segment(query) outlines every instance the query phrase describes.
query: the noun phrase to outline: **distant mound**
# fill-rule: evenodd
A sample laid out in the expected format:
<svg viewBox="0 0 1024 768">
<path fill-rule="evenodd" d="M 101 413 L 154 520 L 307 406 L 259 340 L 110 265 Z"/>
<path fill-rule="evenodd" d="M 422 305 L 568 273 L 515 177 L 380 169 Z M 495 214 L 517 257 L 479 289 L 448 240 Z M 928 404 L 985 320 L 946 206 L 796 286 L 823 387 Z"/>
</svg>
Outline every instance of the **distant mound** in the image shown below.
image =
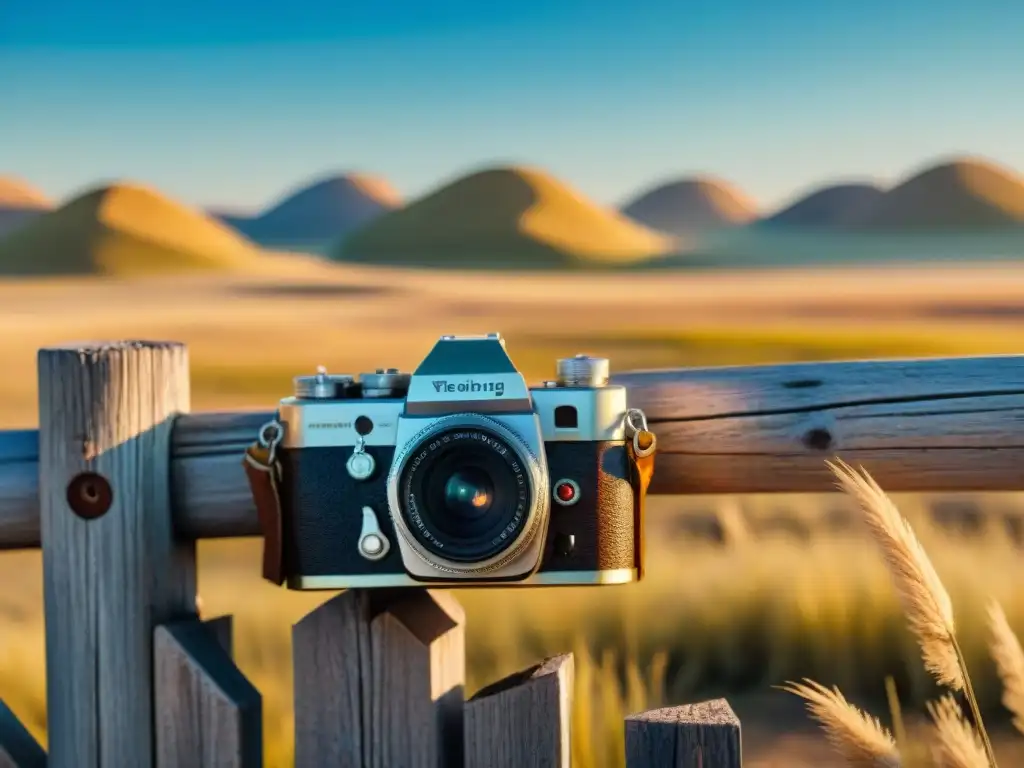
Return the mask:
<svg viewBox="0 0 1024 768">
<path fill-rule="evenodd" d="M 821 188 L 805 196 L 774 214 L 762 220 L 761 224 L 811 228 L 824 228 L 842 224 L 854 219 L 883 196 L 884 191 L 875 185 L 863 183 L 851 183 Z"/>
<path fill-rule="evenodd" d="M 401 197 L 384 179 L 360 174 L 350 174 L 326 178 L 296 191 L 258 216 L 250 218 L 226 213 L 221 219 L 256 241 L 265 244 L 291 244 L 330 241 L 341 237 L 401 205 Z"/>
<path fill-rule="evenodd" d="M 19 178 L 11 176 L 0 176 L 0 237 L 17 229 L 51 208 L 51 201 L 40 191 Z"/>
<path fill-rule="evenodd" d="M 204 209 L 205 214 L 216 220 L 229 225 L 235 229 L 254 219 L 256 217 L 251 213 L 239 210 L 215 207 L 209 207 Z"/>
<path fill-rule="evenodd" d="M 977 159 L 961 159 L 930 168 L 914 176 L 884 194 L 850 223 L 857 228 L 891 230 L 962 230 L 1006 227 L 1024 224 L 1024 178 L 989 161 Z"/>
<path fill-rule="evenodd" d="M 46 195 L 20 178 L 0 175 L 0 209 L 47 209 L 51 207 L 51 202 Z"/>
<path fill-rule="evenodd" d="M 26 224 L 33 219 L 37 218 L 45 213 L 45 209 L 0 206 L 0 238 Z"/>
<path fill-rule="evenodd" d="M 736 187 L 720 179 L 709 177 L 697 177 L 663 184 L 645 192 L 622 208 L 623 213 L 640 223 L 659 231 L 682 236 L 697 231 L 742 225 L 754 220 L 757 215 L 756 204 Z"/>
<path fill-rule="evenodd" d="M 0 241 L 0 274 L 42 275 L 106 274 L 123 275 L 146 273 L 242 268 L 256 256 L 256 249 L 229 229 L 202 213 L 175 202 L 148 188 L 131 184 L 117 184 L 89 191 L 57 209 L 35 218 Z"/>
<path fill-rule="evenodd" d="M 581 194 L 541 170 L 526 168 L 504 167 L 484 170 L 456 180 L 406 206 L 386 214 L 349 236 L 331 255 L 340 260 L 414 265 L 514 268 L 558 267 L 584 263 L 623 264 L 643 260 L 672 249 L 672 241 L 586 199 Z"/>
</svg>

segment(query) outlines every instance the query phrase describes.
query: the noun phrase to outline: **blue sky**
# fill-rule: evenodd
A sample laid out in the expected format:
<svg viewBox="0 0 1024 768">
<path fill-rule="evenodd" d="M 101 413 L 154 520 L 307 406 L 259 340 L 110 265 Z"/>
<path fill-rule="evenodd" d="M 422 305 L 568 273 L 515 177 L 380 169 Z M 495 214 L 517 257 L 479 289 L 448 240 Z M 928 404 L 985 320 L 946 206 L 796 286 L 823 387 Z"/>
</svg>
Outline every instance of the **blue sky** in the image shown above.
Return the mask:
<svg viewBox="0 0 1024 768">
<path fill-rule="evenodd" d="M 936 157 L 957 153 L 982 154 L 1024 170 L 1024 3 L 862 0 L 852 3 L 793 0 L 519 0 L 432 0 L 305 0 L 291 3 L 245 0 L 0 0 L 0 172 L 16 172 L 58 198 L 108 178 L 141 179 L 191 203 L 260 207 L 311 177 L 338 169 L 380 173 L 410 197 L 483 164 L 520 163 L 542 166 L 600 202 L 615 203 L 666 177 L 696 172 L 724 175 L 769 207 L 821 181 L 836 178 L 895 178 Z"/>
</svg>

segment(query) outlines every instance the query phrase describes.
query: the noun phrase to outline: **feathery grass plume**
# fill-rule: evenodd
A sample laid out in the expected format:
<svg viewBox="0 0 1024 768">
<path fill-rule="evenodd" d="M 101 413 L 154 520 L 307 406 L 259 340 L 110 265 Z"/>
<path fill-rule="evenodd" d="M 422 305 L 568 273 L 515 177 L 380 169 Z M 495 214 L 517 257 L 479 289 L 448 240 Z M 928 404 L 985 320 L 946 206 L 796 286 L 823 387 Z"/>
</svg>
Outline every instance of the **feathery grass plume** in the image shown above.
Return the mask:
<svg viewBox="0 0 1024 768">
<path fill-rule="evenodd" d="M 839 488 L 853 498 L 861 507 L 869 532 L 881 551 L 902 603 L 909 627 L 920 645 L 925 666 L 941 684 L 958 691 L 964 688 L 964 672 L 956 651 L 954 618 L 951 600 L 925 551 L 908 523 L 885 493 L 866 472 L 855 470 L 839 459 L 826 463 L 838 479 Z"/>
<path fill-rule="evenodd" d="M 1003 688 L 1002 703 L 1013 716 L 1013 725 L 1024 734 L 1024 650 L 1012 629 L 1000 604 L 993 599 L 988 605 L 988 619 L 990 638 L 990 654 L 995 662 Z"/>
<path fill-rule="evenodd" d="M 864 469 L 856 470 L 838 458 L 833 462 L 826 462 L 838 479 L 838 487 L 858 502 L 870 534 L 881 551 L 901 601 L 908 626 L 917 639 L 925 666 L 938 682 L 956 691 L 963 691 L 987 758 L 986 767 L 997 768 L 995 754 L 982 720 L 979 704 L 969 676 L 964 655 L 957 640 L 951 599 L 925 551 L 908 522 L 885 493 Z"/>
<path fill-rule="evenodd" d="M 879 720 L 848 702 L 838 688 L 829 689 L 817 682 L 805 679 L 803 683 L 788 682 L 778 688 L 804 699 L 810 715 L 821 724 L 831 745 L 851 768 L 899 768 L 901 764 L 896 744 L 890 732 L 882 726 Z"/>
<path fill-rule="evenodd" d="M 936 702 L 928 702 L 926 706 L 933 720 L 936 737 L 935 750 L 939 765 L 943 768 L 990 768 L 990 762 L 984 743 L 976 730 L 965 720 L 963 712 L 951 694 L 946 694 Z"/>
</svg>

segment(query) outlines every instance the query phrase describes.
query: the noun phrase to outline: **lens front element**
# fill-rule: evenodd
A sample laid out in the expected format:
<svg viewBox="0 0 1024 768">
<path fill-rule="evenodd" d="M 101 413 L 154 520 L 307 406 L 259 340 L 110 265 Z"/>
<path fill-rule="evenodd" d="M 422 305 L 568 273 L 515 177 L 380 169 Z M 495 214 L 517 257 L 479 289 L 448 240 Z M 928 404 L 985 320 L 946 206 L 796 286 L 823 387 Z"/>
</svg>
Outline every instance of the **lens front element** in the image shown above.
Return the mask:
<svg viewBox="0 0 1024 768">
<path fill-rule="evenodd" d="M 492 504 L 494 496 L 493 485 L 485 473 L 473 467 L 457 470 L 448 478 L 445 486 L 445 506 L 446 516 L 458 520 L 468 521 L 477 520 L 484 516 Z"/>
</svg>

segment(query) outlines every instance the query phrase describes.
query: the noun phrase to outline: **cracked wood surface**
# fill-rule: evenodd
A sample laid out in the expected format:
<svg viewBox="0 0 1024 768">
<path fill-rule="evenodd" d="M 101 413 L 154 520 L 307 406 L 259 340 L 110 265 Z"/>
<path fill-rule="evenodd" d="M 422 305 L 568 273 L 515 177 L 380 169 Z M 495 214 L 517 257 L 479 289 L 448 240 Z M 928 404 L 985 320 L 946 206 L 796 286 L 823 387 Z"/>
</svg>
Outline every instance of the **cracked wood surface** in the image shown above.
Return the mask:
<svg viewBox="0 0 1024 768">
<path fill-rule="evenodd" d="M 819 492 L 833 490 L 833 480 L 824 460 L 837 456 L 866 468 L 887 491 L 1008 491 L 1021 489 L 1024 460 L 1024 355 L 943 359 L 858 361 L 630 372 L 612 378 L 630 389 L 630 404 L 644 410 L 660 444 L 651 492 L 661 494 L 735 494 L 761 492 Z M 174 511 L 178 533 L 193 538 L 258 535 L 257 521 L 239 459 L 271 412 L 194 413 L 179 418 L 174 431 L 173 465 Z M 35 431 L 0 432 L 0 548 L 35 547 L 39 542 L 38 485 L 38 438 Z"/>
</svg>

